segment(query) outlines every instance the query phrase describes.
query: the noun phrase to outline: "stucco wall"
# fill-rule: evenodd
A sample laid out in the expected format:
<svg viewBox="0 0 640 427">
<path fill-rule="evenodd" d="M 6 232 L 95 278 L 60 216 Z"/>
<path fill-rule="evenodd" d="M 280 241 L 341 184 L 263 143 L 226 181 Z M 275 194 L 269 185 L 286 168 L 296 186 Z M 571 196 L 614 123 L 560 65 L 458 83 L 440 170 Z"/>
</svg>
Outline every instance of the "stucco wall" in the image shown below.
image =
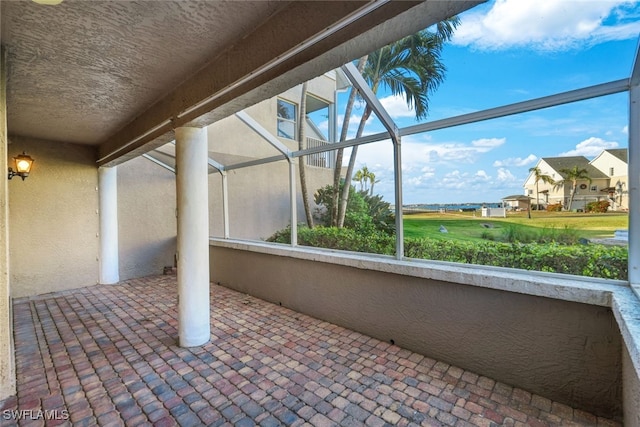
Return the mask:
<svg viewBox="0 0 640 427">
<path fill-rule="evenodd" d="M 623 387 L 623 398 L 624 420 L 624 425 L 627 427 L 640 427 L 640 379 L 637 372 L 634 367 L 629 352 L 625 349 L 622 354 L 623 370 L 623 376 L 624 380 Z"/>
<path fill-rule="evenodd" d="M 35 159 L 30 176 L 24 181 L 16 177 L 9 183 L 10 255 L 11 296 L 20 297 L 96 284 L 98 276 L 98 232 L 99 228 L 96 155 L 94 147 L 57 142 L 53 143 L 12 137 L 8 155 L 10 159 L 24 150 Z"/>
<path fill-rule="evenodd" d="M 364 269 L 313 260 L 300 259 L 212 246 L 210 264 L 212 280 L 229 287 L 386 341 L 393 340 L 397 345 L 490 377 L 564 403 L 609 417 L 620 417 L 622 397 L 621 382 L 621 336 L 610 308 L 541 297 Z"/>
<path fill-rule="evenodd" d="M 281 161 L 244 169 L 228 171 L 227 179 L 229 202 L 230 236 L 234 238 L 257 239 L 266 239 L 276 231 L 285 228 L 290 224 L 289 167 L 286 161 Z M 223 226 L 221 178 L 219 174 L 211 174 L 209 182 L 210 225 L 210 236 L 223 237 Z M 326 185 L 332 181 L 332 170 L 324 168 L 307 167 L 307 179 L 310 197 L 319 188 Z M 298 169 L 296 165 L 297 223 L 305 223 L 305 215 L 302 202 Z M 311 199 L 312 211 L 314 205 Z"/>
<path fill-rule="evenodd" d="M 238 238 L 263 239 L 290 224 L 289 179 L 289 167 L 286 161 L 282 161 L 229 171 L 227 176 L 229 200 L 230 236 Z M 214 160 L 226 166 L 246 161 L 281 155 L 279 151 L 257 133 L 235 116 L 230 116 L 215 123 L 207 128 L 210 155 Z M 273 136 L 277 135 L 277 97 L 273 97 L 243 110 L 265 130 Z M 221 178 L 219 174 L 212 174 L 209 181 L 210 197 L 210 235 L 215 236 L 223 236 Z M 316 190 L 333 182 L 333 170 L 325 168 L 307 166 L 306 171 L 311 204 L 314 211 L 313 195 Z M 332 101 L 335 88 L 335 80 L 325 75 L 321 75 L 309 82 L 308 93 L 328 101 Z M 305 214 L 303 208 L 298 170 L 296 165 L 297 218 L 299 223 L 305 222 Z M 300 104 L 301 89 L 300 85 L 283 92 L 280 97 Z M 279 142 L 292 151 L 298 150 L 298 141 L 278 137 Z"/>
<path fill-rule="evenodd" d="M 118 194 L 119 262 L 120 280 L 155 274 L 162 274 L 164 266 L 173 266 L 176 249 L 176 187 L 174 174 L 144 158 L 138 157 L 118 166 Z"/>
</svg>

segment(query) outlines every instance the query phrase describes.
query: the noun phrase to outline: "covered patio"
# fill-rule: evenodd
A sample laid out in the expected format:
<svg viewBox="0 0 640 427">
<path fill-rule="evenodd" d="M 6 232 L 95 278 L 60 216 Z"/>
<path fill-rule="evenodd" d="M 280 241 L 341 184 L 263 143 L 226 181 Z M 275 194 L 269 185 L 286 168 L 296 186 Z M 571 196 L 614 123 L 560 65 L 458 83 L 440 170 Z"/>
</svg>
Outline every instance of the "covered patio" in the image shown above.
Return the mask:
<svg viewBox="0 0 640 427">
<path fill-rule="evenodd" d="M 218 230 L 210 212 L 225 211 L 226 195 L 210 192 L 220 182 L 209 176 L 207 126 L 384 45 L 475 6 L 480 0 L 280 2 L 91 2 L 68 0 L 48 10 L 26 0 L 2 3 L 2 51 L 0 62 L 0 159 L 6 171 L 11 158 L 25 151 L 37 159 L 29 179 L 0 185 L 0 400 L 1 425 L 45 425 L 84 425 L 476 425 L 640 425 L 640 238 L 640 143 L 640 55 L 629 78 L 399 129 L 355 74 L 351 76 L 388 131 L 333 145 L 336 150 L 391 138 L 395 166 L 396 208 L 402 210 L 401 137 L 622 92 L 630 94 L 629 153 L 630 198 L 629 281 L 619 281 L 405 258 L 401 215 L 397 215 L 395 257 L 306 248 L 297 245 L 281 246 L 232 238 L 227 222 Z M 284 175 L 290 182 L 291 227 L 295 230 L 295 168 L 299 158 L 326 150 L 323 146 L 245 162 L 246 167 L 285 161 Z M 140 156 L 175 140 L 175 169 L 171 175 Z M 234 163 L 219 172 L 222 183 L 241 168 Z M 169 265 L 177 265 L 178 276 L 153 276 Z M 251 202 L 251 181 L 241 195 Z M 244 216 L 236 216 L 234 227 L 242 227 Z"/>
<path fill-rule="evenodd" d="M 342 426 L 418 426 L 567 425 L 618 426 L 615 422 L 529 392 L 370 337 L 218 285 L 211 285 L 211 341 L 201 347 L 187 348 L 177 346 L 177 285 L 175 276 L 152 276 L 111 285 L 101 285 L 14 300 L 16 346 L 17 396 L 1 403 L 2 425 L 44 425 L 40 410 L 49 418 L 45 425 L 118 425 L 195 426 L 199 425 L 272 426 L 289 425 Z"/>
</svg>

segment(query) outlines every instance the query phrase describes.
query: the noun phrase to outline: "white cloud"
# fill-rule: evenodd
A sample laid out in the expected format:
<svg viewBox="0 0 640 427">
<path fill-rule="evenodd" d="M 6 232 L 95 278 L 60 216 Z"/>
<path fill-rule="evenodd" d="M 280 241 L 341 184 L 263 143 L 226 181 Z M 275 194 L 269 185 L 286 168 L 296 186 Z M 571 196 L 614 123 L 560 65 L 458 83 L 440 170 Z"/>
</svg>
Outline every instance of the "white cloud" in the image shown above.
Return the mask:
<svg viewBox="0 0 640 427">
<path fill-rule="evenodd" d="M 415 164 L 424 165 L 425 163 L 432 164 L 452 162 L 463 163 L 472 163 L 477 159 L 479 155 L 489 152 L 498 147 L 506 142 L 506 138 L 485 138 L 472 141 L 468 144 L 456 142 L 432 143 L 430 139 L 425 139 L 406 137 L 403 141 L 402 145 L 403 153 L 403 168 L 408 167 Z"/>
<path fill-rule="evenodd" d="M 500 168 L 497 172 L 497 181 L 504 183 L 513 183 L 518 181 L 518 180 L 508 169 Z"/>
<path fill-rule="evenodd" d="M 438 187 L 449 189 L 460 189 L 469 187 L 469 174 L 465 172 L 461 172 L 458 170 L 454 170 L 443 177 Z"/>
<path fill-rule="evenodd" d="M 490 180 L 492 178 L 483 170 L 479 170 L 474 174 L 475 178 L 486 181 Z"/>
<path fill-rule="evenodd" d="M 486 189 L 488 185 L 493 186 L 495 180 L 483 170 L 478 170 L 474 173 L 457 170 L 446 173 L 439 181 L 435 182 L 436 187 L 454 191 L 457 190 L 461 190 L 470 191 L 475 193 Z M 468 197 L 471 194 L 467 194 Z"/>
<path fill-rule="evenodd" d="M 394 119 L 404 117 L 415 118 L 415 112 L 413 108 L 410 109 L 407 105 L 405 98 L 399 95 L 392 95 L 384 98 L 380 99 L 382 105 L 390 116 Z"/>
<path fill-rule="evenodd" d="M 427 166 L 424 166 L 421 170 L 422 173 L 423 171 L 423 175 L 429 177 L 433 176 L 435 173 L 435 169 L 431 167 Z"/>
<path fill-rule="evenodd" d="M 468 170 L 463 169 L 463 164 L 472 164 L 482 155 L 506 143 L 506 138 L 484 138 L 465 143 L 456 142 L 444 143 L 435 143 L 428 134 L 403 138 L 402 147 L 402 170 L 405 201 L 415 200 L 419 202 L 444 198 L 457 198 L 462 201 L 473 195 L 483 198 L 489 189 L 510 194 L 515 191 L 509 187 L 521 186 L 521 179 L 517 179 L 505 168 L 495 171 L 479 168 Z M 362 145 L 359 149 L 356 170 L 366 164 L 381 182 L 375 186 L 375 191 L 384 196 L 387 201 L 393 200 L 394 189 L 393 184 L 393 154 L 391 141 L 383 141 L 378 143 Z"/>
<path fill-rule="evenodd" d="M 640 30 L 640 21 L 634 19 L 624 22 L 626 11 L 624 7 L 632 2 L 621 0 L 588 1 L 543 0 L 496 0 L 489 8 L 483 7 L 473 10 L 462 16 L 461 24 L 454 34 L 453 43 L 488 50 L 499 50 L 524 46 L 543 51 L 554 51 L 571 49 L 579 44 L 594 45 L 606 41 L 636 38 Z"/>
<path fill-rule="evenodd" d="M 577 144 L 575 149 L 559 154 L 559 156 L 577 156 L 594 157 L 598 155 L 602 150 L 609 149 L 613 149 L 619 146 L 618 142 L 610 141 L 606 141 L 600 138 L 595 137 L 591 137 Z"/>
<path fill-rule="evenodd" d="M 504 144 L 506 142 L 506 138 L 483 138 L 476 140 L 472 141 L 471 146 L 476 147 L 479 152 L 487 152 L 499 146 Z"/>
<path fill-rule="evenodd" d="M 622 132 L 624 134 L 628 134 L 629 130 L 628 129 L 628 125 L 627 125 L 623 127 Z"/>
<path fill-rule="evenodd" d="M 350 116 L 348 130 L 347 135 L 347 139 L 354 138 L 358 127 L 362 118 L 363 111 L 358 111 L 354 108 L 352 115 Z M 371 114 L 366 123 L 365 128 L 363 135 L 374 133 L 378 133 L 368 128 L 376 119 L 374 114 Z M 342 130 L 343 125 L 345 116 L 343 114 L 339 114 L 337 118 L 337 131 L 339 136 Z"/>
<path fill-rule="evenodd" d="M 498 160 L 494 161 L 493 166 L 496 167 L 510 166 L 513 167 L 521 167 L 526 166 L 535 162 L 538 158 L 534 154 L 530 154 L 525 158 L 518 157 L 514 158 L 509 158 L 502 160 Z"/>
</svg>

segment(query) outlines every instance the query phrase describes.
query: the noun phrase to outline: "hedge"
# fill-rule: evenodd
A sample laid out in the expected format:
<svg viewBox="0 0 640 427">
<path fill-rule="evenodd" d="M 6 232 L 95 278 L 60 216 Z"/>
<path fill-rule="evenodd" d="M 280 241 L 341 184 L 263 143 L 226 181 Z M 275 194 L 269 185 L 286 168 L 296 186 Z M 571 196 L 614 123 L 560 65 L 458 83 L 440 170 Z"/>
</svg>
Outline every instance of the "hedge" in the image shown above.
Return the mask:
<svg viewBox="0 0 640 427">
<path fill-rule="evenodd" d="M 563 245 L 555 243 L 542 244 L 534 243 L 505 243 L 489 241 L 474 242 L 423 239 L 405 239 L 405 256 L 412 258 L 456 262 L 460 263 L 506 267 L 528 270 L 562 273 L 592 277 L 626 280 L 628 276 L 628 252 L 626 247 L 606 246 L 597 244 Z M 395 251 L 394 247 L 395 237 L 381 232 L 362 235 L 351 229 L 330 227 L 318 227 L 311 229 L 301 226 L 298 233 L 298 244 L 305 246 L 392 255 Z M 267 240 L 273 242 L 290 243 L 290 228 L 278 232 Z"/>
</svg>

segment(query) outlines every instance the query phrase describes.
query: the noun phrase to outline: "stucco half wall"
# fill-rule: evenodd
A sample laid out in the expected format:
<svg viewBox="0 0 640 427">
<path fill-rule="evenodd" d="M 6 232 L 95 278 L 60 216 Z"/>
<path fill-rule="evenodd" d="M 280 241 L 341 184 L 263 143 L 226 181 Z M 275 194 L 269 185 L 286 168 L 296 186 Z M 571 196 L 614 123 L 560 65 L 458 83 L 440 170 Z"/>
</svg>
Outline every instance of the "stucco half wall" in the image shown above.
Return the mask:
<svg viewBox="0 0 640 427">
<path fill-rule="evenodd" d="M 341 325 L 400 346 L 602 416 L 621 419 L 623 415 L 623 338 L 612 311 L 609 291 L 625 288 L 619 283 L 603 284 L 587 280 L 585 284 L 577 285 L 574 280 L 541 273 L 521 274 L 495 268 L 480 272 L 477 268 L 463 272 L 461 266 L 434 263 L 435 273 L 423 262 L 396 261 L 392 258 L 324 251 L 306 248 L 274 247 L 259 243 L 239 242 L 211 239 L 210 264 L 212 281 L 335 324 Z M 626 374 L 633 377 L 625 401 L 637 394 L 637 368 L 627 358 Z M 637 416 L 638 408 L 625 408 L 627 417 Z M 465 283 L 464 274 L 472 276 L 479 284 Z"/>
<path fill-rule="evenodd" d="M 632 358 L 628 350 L 623 352 L 623 377 L 624 381 L 623 386 L 623 398 L 624 420 L 626 426 L 640 427 L 640 380 L 637 375 L 636 375 Z"/>
</svg>

